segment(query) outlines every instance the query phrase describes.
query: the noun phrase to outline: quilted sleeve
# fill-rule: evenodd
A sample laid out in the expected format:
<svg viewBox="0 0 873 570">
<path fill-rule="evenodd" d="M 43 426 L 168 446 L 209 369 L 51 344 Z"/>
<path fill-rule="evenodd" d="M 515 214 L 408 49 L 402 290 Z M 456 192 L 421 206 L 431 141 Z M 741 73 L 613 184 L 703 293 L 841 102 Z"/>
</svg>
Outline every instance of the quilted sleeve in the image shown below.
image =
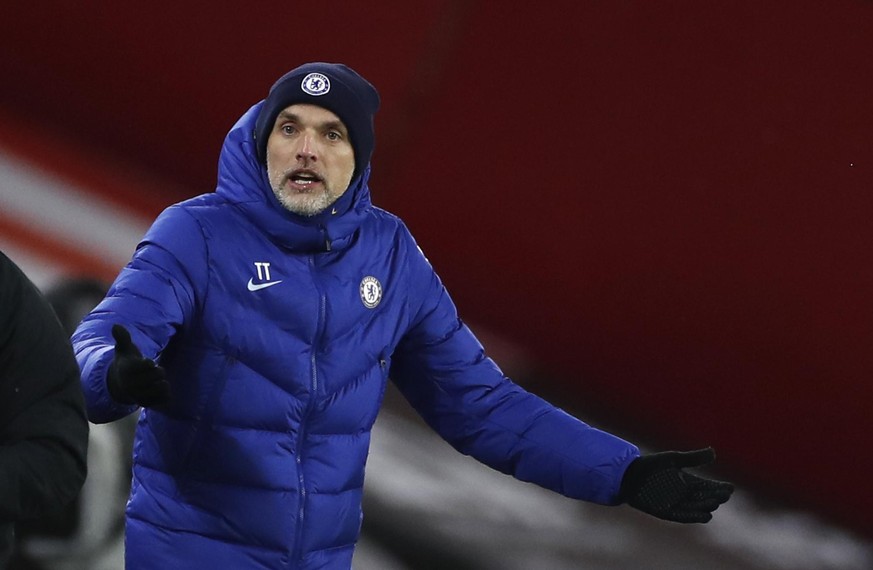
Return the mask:
<svg viewBox="0 0 873 570">
<path fill-rule="evenodd" d="M 73 345 L 82 373 L 82 384 L 90 421 L 97 423 L 114 421 L 135 411 L 137 407 L 118 404 L 111 399 L 105 384 L 106 374 L 114 353 L 114 341 L 111 334 L 112 325 L 117 323 L 127 327 L 135 344 L 146 357 L 157 359 L 174 335 L 189 322 L 204 294 L 207 281 L 208 253 L 202 229 L 197 220 L 183 207 L 173 206 L 164 211 L 156 220 L 141 242 L 131 260 L 119 274 L 102 302 L 84 319 L 73 335 Z"/>
<path fill-rule="evenodd" d="M 504 376 L 497 364 L 487 357 L 481 344 L 458 316 L 456 308 L 444 286 L 419 249 L 413 245 L 410 249 L 408 273 L 411 309 L 414 317 L 394 356 L 391 377 L 400 390 L 427 423 L 456 449 L 495 469 L 570 497 L 603 504 L 616 504 L 621 478 L 628 464 L 640 454 L 637 447 L 617 437 L 589 425 L 525 390 Z"/>
</svg>

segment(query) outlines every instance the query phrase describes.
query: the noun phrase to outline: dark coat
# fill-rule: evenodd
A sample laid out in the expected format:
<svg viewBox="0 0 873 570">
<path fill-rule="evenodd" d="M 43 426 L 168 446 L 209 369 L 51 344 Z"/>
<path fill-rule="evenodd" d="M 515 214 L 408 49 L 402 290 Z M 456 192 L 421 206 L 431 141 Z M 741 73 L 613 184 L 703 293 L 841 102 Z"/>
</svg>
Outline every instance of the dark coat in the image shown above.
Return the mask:
<svg viewBox="0 0 873 570">
<path fill-rule="evenodd" d="M 38 517 L 61 507 L 74 499 L 82 486 L 86 476 L 86 458 L 89 429 L 79 382 L 79 372 L 68 337 L 50 306 L 34 285 L 8 257 L 0 252 L 0 568 L 4 568 L 11 553 L 14 523 L 19 520 Z"/>
</svg>

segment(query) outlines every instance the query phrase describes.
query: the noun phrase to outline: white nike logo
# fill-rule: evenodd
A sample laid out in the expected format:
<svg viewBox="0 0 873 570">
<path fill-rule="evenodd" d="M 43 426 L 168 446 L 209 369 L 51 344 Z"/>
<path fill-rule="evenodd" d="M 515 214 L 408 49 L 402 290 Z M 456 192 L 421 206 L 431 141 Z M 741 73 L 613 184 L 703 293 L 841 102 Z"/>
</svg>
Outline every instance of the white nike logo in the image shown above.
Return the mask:
<svg viewBox="0 0 873 570">
<path fill-rule="evenodd" d="M 282 280 L 262 283 L 254 284 L 251 277 L 247 284 L 247 289 L 250 291 L 256 291 L 278 284 L 282 282 Z"/>
</svg>

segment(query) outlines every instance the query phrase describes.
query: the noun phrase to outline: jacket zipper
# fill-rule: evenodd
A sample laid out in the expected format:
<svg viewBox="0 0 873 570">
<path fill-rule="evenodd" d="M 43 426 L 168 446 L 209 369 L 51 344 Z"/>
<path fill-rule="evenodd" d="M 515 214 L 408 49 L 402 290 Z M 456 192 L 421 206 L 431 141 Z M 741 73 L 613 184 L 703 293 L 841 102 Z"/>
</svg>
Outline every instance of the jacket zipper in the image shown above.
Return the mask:
<svg viewBox="0 0 873 570">
<path fill-rule="evenodd" d="M 318 292 L 319 300 L 316 329 L 312 345 L 310 361 L 310 397 L 300 422 L 295 458 L 298 475 L 298 497 L 299 501 L 298 518 L 296 533 L 295 551 L 293 559 L 295 564 L 302 562 L 303 553 L 302 548 L 303 527 L 305 519 L 307 494 L 305 486 L 305 479 L 302 462 L 302 451 L 306 436 L 306 421 L 315 404 L 319 380 L 317 368 L 317 354 L 320 347 L 324 329 L 326 316 L 326 295 L 320 287 L 317 280 L 315 264 L 315 255 L 308 259 L 314 285 Z"/>
</svg>

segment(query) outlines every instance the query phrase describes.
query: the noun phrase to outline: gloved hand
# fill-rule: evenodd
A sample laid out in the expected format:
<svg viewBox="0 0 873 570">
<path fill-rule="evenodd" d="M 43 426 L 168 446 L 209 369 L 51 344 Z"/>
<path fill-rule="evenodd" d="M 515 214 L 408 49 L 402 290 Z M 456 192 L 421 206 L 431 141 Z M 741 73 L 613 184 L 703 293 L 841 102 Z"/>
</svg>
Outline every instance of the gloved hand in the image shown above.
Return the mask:
<svg viewBox="0 0 873 570">
<path fill-rule="evenodd" d="M 681 523 L 705 523 L 711 520 L 713 511 L 729 499 L 734 489 L 731 483 L 707 479 L 688 473 L 684 469 L 706 465 L 714 461 L 715 453 L 712 447 L 688 452 L 669 451 L 641 456 L 629 464 L 622 481 L 620 491 L 620 499 L 635 508 L 661 519 Z"/>
<path fill-rule="evenodd" d="M 116 342 L 115 354 L 107 374 L 107 388 L 111 397 L 117 402 L 128 405 L 135 404 L 145 407 L 150 407 L 170 402 L 169 383 L 165 380 L 165 371 L 152 360 L 143 357 L 140 351 L 131 339 L 129 332 L 121 325 L 115 324 L 112 328 L 112 335 Z"/>
</svg>

